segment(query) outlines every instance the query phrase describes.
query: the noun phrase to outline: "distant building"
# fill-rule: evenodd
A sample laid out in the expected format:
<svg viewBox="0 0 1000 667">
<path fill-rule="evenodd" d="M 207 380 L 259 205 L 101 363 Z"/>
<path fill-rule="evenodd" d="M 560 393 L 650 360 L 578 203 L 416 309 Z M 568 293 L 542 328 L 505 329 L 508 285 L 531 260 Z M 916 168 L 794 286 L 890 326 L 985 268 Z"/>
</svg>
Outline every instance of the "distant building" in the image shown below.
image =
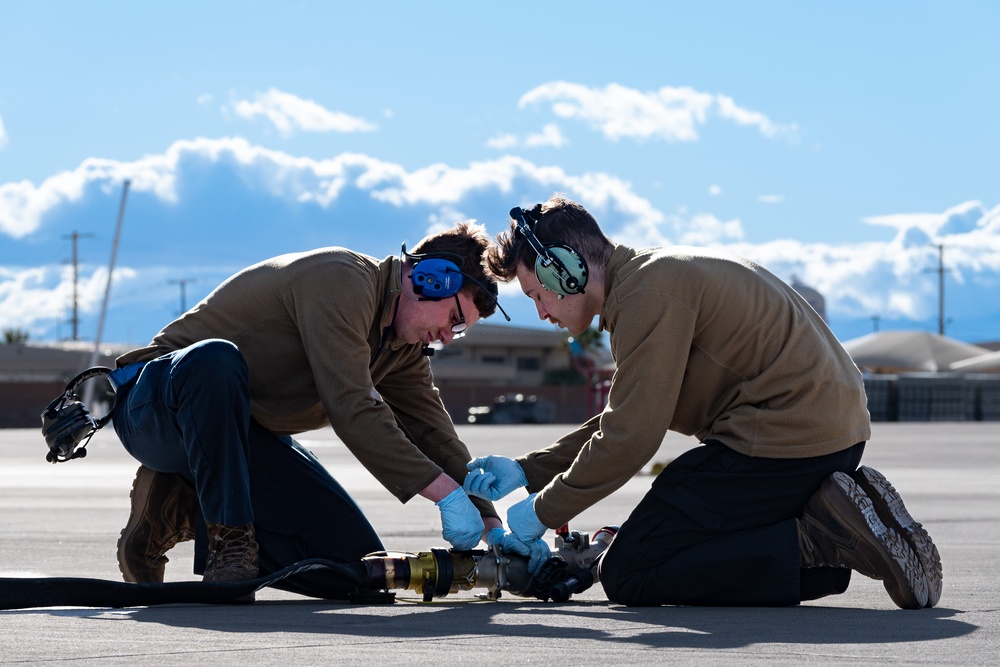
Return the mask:
<svg viewBox="0 0 1000 667">
<path fill-rule="evenodd" d="M 797 276 L 793 274 L 791 280 L 791 286 L 798 294 L 804 298 L 821 317 L 826 322 L 825 305 L 825 299 L 820 292 L 800 282 Z"/>
<path fill-rule="evenodd" d="M 41 414 L 48 404 L 62 393 L 67 383 L 80 372 L 91 365 L 93 343 L 77 342 L 56 343 L 18 343 L 0 344 L 0 428 L 24 428 L 41 426 Z M 132 348 L 125 346 L 108 345 L 103 348 L 94 365 L 113 367 L 115 357 Z"/>
<path fill-rule="evenodd" d="M 469 329 L 467 334 L 452 341 L 449 345 L 437 350 L 430 359 L 436 384 L 439 388 L 458 384 L 501 387 L 512 385 L 542 385 L 547 372 L 567 370 L 572 364 L 565 334 L 560 331 L 479 323 Z"/>
<path fill-rule="evenodd" d="M 549 329 L 529 328 L 477 323 L 466 334 L 436 352 L 431 358 L 432 371 L 443 400 L 456 423 L 465 423 L 469 407 L 491 404 L 496 397 L 515 392 L 551 400 L 556 406 L 556 421 L 581 422 L 591 416 L 584 384 L 558 383 L 573 374 L 572 361 L 565 332 Z M 62 392 L 67 382 L 90 365 L 93 344 L 84 342 L 0 344 L 0 428 L 40 428 L 40 414 L 47 404 Z M 135 346 L 106 345 L 95 364 L 113 367 L 115 358 Z"/>
<path fill-rule="evenodd" d="M 593 414 L 587 387 L 581 379 L 576 383 L 560 383 L 552 380 L 557 377 L 565 378 L 574 371 L 565 331 L 479 323 L 469 329 L 468 333 L 435 352 L 431 359 L 432 372 L 442 399 L 456 424 L 466 423 L 469 409 L 493 404 L 497 397 L 512 393 L 534 396 L 554 404 L 554 421 L 562 423 L 581 423 Z"/>
</svg>

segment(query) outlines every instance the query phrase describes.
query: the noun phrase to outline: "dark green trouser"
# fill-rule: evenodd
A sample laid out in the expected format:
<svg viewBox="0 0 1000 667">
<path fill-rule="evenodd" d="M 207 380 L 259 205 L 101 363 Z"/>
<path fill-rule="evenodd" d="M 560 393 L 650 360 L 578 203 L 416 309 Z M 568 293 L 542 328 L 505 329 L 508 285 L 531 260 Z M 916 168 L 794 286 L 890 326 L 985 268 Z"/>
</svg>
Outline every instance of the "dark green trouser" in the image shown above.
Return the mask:
<svg viewBox="0 0 1000 667">
<path fill-rule="evenodd" d="M 673 460 L 657 477 L 650 490 L 623 525 L 600 565 L 600 579 L 610 600 L 634 606 L 668 604 L 730 606 L 784 606 L 845 591 L 852 571 L 842 568 L 801 568 L 795 519 L 826 477 L 836 471 L 853 472 L 860 463 L 864 442 L 832 455 L 801 459 L 771 459 L 745 456 L 711 440 Z"/>
</svg>

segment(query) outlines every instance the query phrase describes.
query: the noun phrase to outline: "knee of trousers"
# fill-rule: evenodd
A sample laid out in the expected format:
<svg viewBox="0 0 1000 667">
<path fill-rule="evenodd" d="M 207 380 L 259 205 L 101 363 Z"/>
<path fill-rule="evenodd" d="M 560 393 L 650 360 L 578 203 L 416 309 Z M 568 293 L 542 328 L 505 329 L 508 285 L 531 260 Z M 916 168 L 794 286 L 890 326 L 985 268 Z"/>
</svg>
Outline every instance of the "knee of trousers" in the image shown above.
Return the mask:
<svg viewBox="0 0 1000 667">
<path fill-rule="evenodd" d="M 599 566 L 599 579 L 609 600 L 617 604 L 632 605 L 641 604 L 638 595 L 643 587 L 640 577 L 640 568 L 625 555 L 621 549 L 616 551 L 613 544 L 602 557 Z"/>
<path fill-rule="evenodd" d="M 608 600 L 616 604 L 628 606 L 654 606 L 661 603 L 651 601 L 650 596 L 645 590 L 646 586 L 639 577 L 625 577 L 623 581 L 622 577 L 613 577 L 607 581 L 602 574 L 601 582 Z"/>
<path fill-rule="evenodd" d="M 196 372 L 201 381 L 225 380 L 231 378 L 238 378 L 245 382 L 248 378 L 248 371 L 245 359 L 242 353 L 236 345 L 229 341 L 218 339 L 209 339 L 187 347 L 175 360 L 175 367 L 180 374 L 187 372 Z"/>
</svg>

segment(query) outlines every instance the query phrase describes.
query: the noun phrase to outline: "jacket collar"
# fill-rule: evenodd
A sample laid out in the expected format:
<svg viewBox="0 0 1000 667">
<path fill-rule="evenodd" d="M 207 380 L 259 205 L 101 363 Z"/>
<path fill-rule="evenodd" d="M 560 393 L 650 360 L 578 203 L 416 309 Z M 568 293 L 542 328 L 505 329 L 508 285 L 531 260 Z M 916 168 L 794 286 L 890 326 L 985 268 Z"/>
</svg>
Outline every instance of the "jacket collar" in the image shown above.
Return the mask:
<svg viewBox="0 0 1000 667">
<path fill-rule="evenodd" d="M 390 256 L 379 262 L 379 278 L 380 300 L 378 321 L 380 330 L 383 330 L 391 325 L 395 314 L 397 304 L 402 292 L 402 264 L 399 258 Z"/>
<path fill-rule="evenodd" d="M 599 326 L 598 330 L 609 330 L 607 324 L 605 309 L 617 281 L 617 274 L 624 265 L 637 255 L 636 250 L 623 245 L 616 245 L 605 269 L 604 280 L 604 288 L 605 292 L 603 304 L 599 320 Z"/>
</svg>

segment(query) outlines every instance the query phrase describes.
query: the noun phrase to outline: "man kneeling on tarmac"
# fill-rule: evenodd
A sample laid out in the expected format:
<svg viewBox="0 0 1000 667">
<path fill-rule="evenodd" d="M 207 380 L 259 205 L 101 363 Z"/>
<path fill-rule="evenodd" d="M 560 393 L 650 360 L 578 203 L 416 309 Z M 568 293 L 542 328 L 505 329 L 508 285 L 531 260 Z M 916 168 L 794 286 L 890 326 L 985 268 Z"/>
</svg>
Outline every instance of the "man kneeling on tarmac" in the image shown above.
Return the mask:
<svg viewBox="0 0 1000 667">
<path fill-rule="evenodd" d="M 881 581 L 895 604 L 908 610 L 936 605 L 941 595 L 942 570 L 938 552 L 926 531 L 908 513 L 898 493 L 879 471 L 859 466 L 871 429 L 861 372 L 821 318 L 789 285 L 753 262 L 688 247 L 636 249 L 612 243 L 582 206 L 558 196 L 527 210 L 512 209 L 510 227 L 486 253 L 487 268 L 500 281 L 518 279 L 521 289 L 535 304 L 539 317 L 581 335 L 598 315 L 617 365 L 604 411 L 548 447 L 513 459 L 493 455 L 471 461 L 464 488 L 472 495 L 495 501 L 523 485 L 531 495 L 511 507 L 507 519 L 514 538 L 530 543 L 621 487 L 651 460 L 669 430 L 697 437 L 701 444 L 669 463 L 622 527 L 600 563 L 599 578 L 610 600 L 630 605 L 789 605 L 846 591 L 852 570 Z"/>
<path fill-rule="evenodd" d="M 117 389 L 114 427 L 125 448 L 141 463 L 131 492 L 132 512 L 118 545 L 118 561 L 126 582 L 161 583 L 169 549 L 179 542 L 195 539 L 195 569 L 210 583 L 240 582 L 272 573 L 311 557 L 351 564 L 384 547 L 361 509 L 314 455 L 288 436 L 330 425 L 348 449 L 402 503 L 419 494 L 439 506 L 444 538 L 458 549 L 473 549 L 488 532 L 491 542 L 505 532 L 490 502 L 468 498 L 461 486 L 471 454 L 459 437 L 434 385 L 427 350 L 432 341 L 447 343 L 497 308 L 497 284 L 483 273 L 482 255 L 490 240 L 482 226 L 467 222 L 423 239 L 410 253 L 378 259 L 337 247 L 279 256 L 242 270 L 157 334 L 149 346 L 122 355 L 111 378 Z M 350 592 L 318 572 L 305 572 L 284 579 L 276 586 L 314 597 L 343 598 Z"/>
</svg>

